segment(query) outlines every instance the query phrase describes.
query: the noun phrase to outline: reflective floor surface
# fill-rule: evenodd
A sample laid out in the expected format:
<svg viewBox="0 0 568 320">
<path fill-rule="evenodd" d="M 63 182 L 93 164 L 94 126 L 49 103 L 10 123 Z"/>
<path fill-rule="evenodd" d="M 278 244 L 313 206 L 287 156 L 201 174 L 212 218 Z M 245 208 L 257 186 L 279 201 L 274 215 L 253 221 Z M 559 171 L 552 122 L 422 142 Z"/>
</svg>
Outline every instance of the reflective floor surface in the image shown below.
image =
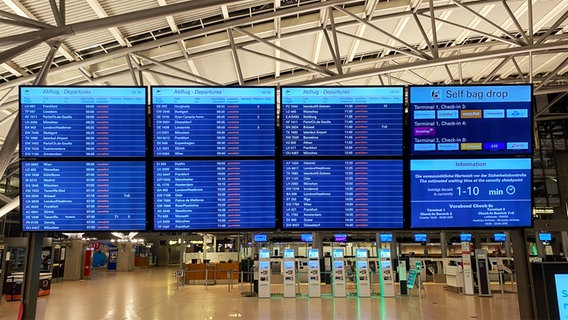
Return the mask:
<svg viewBox="0 0 568 320">
<path fill-rule="evenodd" d="M 474 296 L 467 296 L 445 290 L 443 284 L 427 284 L 419 297 L 417 291 L 409 296 L 359 298 L 355 297 L 341 298 L 334 298 L 328 295 L 321 298 L 309 298 L 302 296 L 295 298 L 284 298 L 280 296 L 267 299 L 240 296 L 245 292 L 250 291 L 250 285 L 235 285 L 230 292 L 227 284 L 219 284 L 206 287 L 202 285 L 187 285 L 178 288 L 174 276 L 175 268 L 158 268 L 138 269 L 132 272 L 118 272 L 94 271 L 92 280 L 54 282 L 49 296 L 39 298 L 39 304 L 45 304 L 44 319 L 70 320 L 89 319 L 180 319 L 203 320 L 232 319 L 268 319 L 272 320 L 287 319 L 331 320 L 350 319 L 364 320 L 371 319 L 519 319 L 519 312 L 517 294 L 496 292 L 491 298 Z M 7 302 L 3 299 L 0 305 L 0 319 L 17 319 L 20 302 Z M 276 284 L 272 290 L 277 292 L 279 288 Z"/>
</svg>

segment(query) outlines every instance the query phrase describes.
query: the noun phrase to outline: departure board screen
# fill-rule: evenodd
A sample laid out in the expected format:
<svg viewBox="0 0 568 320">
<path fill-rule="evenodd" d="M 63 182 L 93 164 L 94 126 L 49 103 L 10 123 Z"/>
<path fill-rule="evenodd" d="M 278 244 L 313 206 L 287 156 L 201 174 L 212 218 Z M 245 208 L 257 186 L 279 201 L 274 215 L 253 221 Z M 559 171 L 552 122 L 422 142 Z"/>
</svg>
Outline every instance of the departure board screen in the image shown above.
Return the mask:
<svg viewBox="0 0 568 320">
<path fill-rule="evenodd" d="M 410 121 L 411 155 L 474 155 L 497 154 L 532 154 L 532 90 L 530 85 L 503 85 L 499 86 L 410 86 Z"/>
<path fill-rule="evenodd" d="M 403 118 L 403 87 L 283 87 L 281 91 L 282 111 L 282 147 L 284 156 L 402 156 Z"/>
<path fill-rule="evenodd" d="M 275 187 L 274 160 L 196 160 L 192 161 L 155 161 L 154 166 L 154 230 L 185 230 L 250 229 L 275 228 Z"/>
<path fill-rule="evenodd" d="M 146 89 L 142 87 L 72 87 L 20 86 L 20 157 L 58 157 L 145 157 L 146 149 L 146 106 L 147 96 Z"/>
<path fill-rule="evenodd" d="M 21 192 L 22 226 L 23 231 L 137 231 L 146 230 L 146 192 L 145 161 L 45 161 L 41 162 L 27 161 L 21 161 Z"/>
<path fill-rule="evenodd" d="M 531 185 L 532 187 L 531 164 L 532 158 L 507 158 L 505 159 L 454 159 L 432 160 L 411 160 L 410 166 L 411 202 L 411 227 L 416 228 L 453 228 L 494 227 L 531 227 L 532 204 Z"/>
<path fill-rule="evenodd" d="M 403 195 L 402 160 L 284 160 L 283 165 L 283 228 L 300 229 L 368 229 L 403 228 Z"/>
<path fill-rule="evenodd" d="M 154 156 L 166 157 L 247 156 L 275 156 L 275 104 L 275 88 L 271 87 L 152 87 L 153 129 Z"/>
</svg>

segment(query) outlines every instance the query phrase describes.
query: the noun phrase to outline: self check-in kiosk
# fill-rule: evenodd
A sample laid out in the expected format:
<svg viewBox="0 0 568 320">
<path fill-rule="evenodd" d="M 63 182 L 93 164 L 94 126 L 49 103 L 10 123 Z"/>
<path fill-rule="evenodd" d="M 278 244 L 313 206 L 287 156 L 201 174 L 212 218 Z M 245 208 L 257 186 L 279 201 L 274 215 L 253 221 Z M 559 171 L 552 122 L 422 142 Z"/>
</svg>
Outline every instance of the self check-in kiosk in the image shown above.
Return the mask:
<svg viewBox="0 0 568 320">
<path fill-rule="evenodd" d="M 321 297 L 321 287 L 320 272 L 319 249 L 309 249 L 308 254 L 308 260 L 309 258 L 308 265 L 309 270 L 308 285 L 308 293 L 309 297 Z"/>
<path fill-rule="evenodd" d="M 356 264 L 357 280 L 356 278 L 357 286 L 357 292 L 359 297 L 370 297 L 370 280 L 369 271 L 368 254 L 367 249 L 357 249 L 356 254 Z"/>
<path fill-rule="evenodd" d="M 332 262 L 332 285 L 333 293 L 334 297 L 346 297 L 345 271 L 344 254 L 343 249 L 333 249 Z"/>
<path fill-rule="evenodd" d="M 284 275 L 283 279 L 284 289 L 284 297 L 288 298 L 291 297 L 296 297 L 296 279 L 295 258 L 295 254 L 294 249 L 285 249 L 283 253 L 283 267 Z"/>
<path fill-rule="evenodd" d="M 380 279 L 381 295 L 384 297 L 395 297 L 394 278 L 393 269 L 391 260 L 390 249 L 384 248 L 380 250 L 379 259 L 380 275 Z"/>
<path fill-rule="evenodd" d="M 270 282 L 270 253 L 268 249 L 259 249 L 259 265 L 258 293 L 258 298 L 270 298 L 271 293 Z"/>
<path fill-rule="evenodd" d="M 491 290 L 489 278 L 489 263 L 487 255 L 487 250 L 483 249 L 475 249 L 475 261 L 477 270 L 477 274 L 478 290 L 479 296 L 484 296 L 489 297 L 492 295 Z"/>
</svg>

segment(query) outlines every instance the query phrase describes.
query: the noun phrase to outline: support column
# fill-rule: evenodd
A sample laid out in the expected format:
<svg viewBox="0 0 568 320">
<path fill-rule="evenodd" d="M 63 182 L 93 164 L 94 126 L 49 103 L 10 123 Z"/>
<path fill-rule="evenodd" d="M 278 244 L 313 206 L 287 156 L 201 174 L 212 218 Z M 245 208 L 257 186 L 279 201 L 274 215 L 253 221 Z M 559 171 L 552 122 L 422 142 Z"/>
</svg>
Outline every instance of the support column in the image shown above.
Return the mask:
<svg viewBox="0 0 568 320">
<path fill-rule="evenodd" d="M 506 257 L 509 258 L 511 258 L 512 254 L 511 249 L 511 243 L 510 232 L 507 231 L 503 233 L 507 234 L 506 235 L 505 248 Z"/>
<path fill-rule="evenodd" d="M 568 231 L 561 231 L 561 246 L 563 255 L 565 259 L 568 259 Z"/>
<path fill-rule="evenodd" d="M 31 233 L 28 240 L 28 246 L 26 254 L 26 261 L 24 274 L 23 295 L 23 304 L 24 306 L 22 319 L 36 319 L 37 301 L 39 285 L 40 266 L 44 234 L 42 233 Z"/>
<path fill-rule="evenodd" d="M 520 319 L 533 319 L 533 302 L 531 296 L 530 269 L 529 264 L 528 252 L 526 244 L 526 240 L 523 229 L 518 229 L 510 230 L 511 240 L 513 246 L 515 266 L 515 271 L 517 284 Z"/>
<path fill-rule="evenodd" d="M 445 231 L 441 231 L 443 232 L 440 232 L 440 237 L 441 251 L 441 255 L 443 259 L 447 258 L 447 246 L 446 235 Z"/>
</svg>

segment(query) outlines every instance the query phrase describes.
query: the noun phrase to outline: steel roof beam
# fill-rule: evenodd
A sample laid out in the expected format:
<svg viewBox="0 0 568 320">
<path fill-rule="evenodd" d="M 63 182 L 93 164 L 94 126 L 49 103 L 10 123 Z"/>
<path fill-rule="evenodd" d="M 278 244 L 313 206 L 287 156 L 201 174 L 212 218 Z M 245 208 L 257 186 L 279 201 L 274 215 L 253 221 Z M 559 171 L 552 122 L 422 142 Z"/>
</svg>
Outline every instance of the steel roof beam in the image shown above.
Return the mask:
<svg viewBox="0 0 568 320">
<path fill-rule="evenodd" d="M 227 35 L 228 37 L 232 55 L 234 67 L 237 74 L 237 78 L 239 83 L 239 85 L 243 85 L 244 82 L 243 75 L 239 58 L 235 44 L 234 37 L 234 35 L 232 29 L 227 29 Z"/>
<path fill-rule="evenodd" d="M 502 3 L 507 12 L 509 16 L 509 17 L 515 25 L 517 29 L 517 30 L 523 37 L 526 43 L 528 44 L 530 41 L 526 33 L 521 26 L 518 20 L 514 15 L 512 11 L 509 6 L 505 0 L 502 0 Z"/>
<path fill-rule="evenodd" d="M 33 19 L 15 14 L 14 14 L 0 10 L 0 16 L 4 17 L 9 19 L 23 24 L 30 28 L 43 29 L 51 28 L 54 27 L 48 24 L 44 23 L 43 23 Z"/>
<path fill-rule="evenodd" d="M 459 0 L 453 0 L 454 3 L 458 6 L 468 11 L 480 19 L 484 21 L 492 26 L 498 30 L 502 32 L 514 41 L 519 45 L 523 45 L 525 44 L 521 42 L 509 32 L 477 12 L 465 5 Z M 429 0 L 432 1 L 434 0 Z"/>
<path fill-rule="evenodd" d="M 415 69 L 432 67 L 461 62 L 477 61 L 498 58 L 513 55 L 531 53 L 551 50 L 556 49 L 560 50 L 564 52 L 568 52 L 568 41 L 558 41 L 560 42 L 547 43 L 540 45 L 533 45 L 521 47 L 515 47 L 503 49 L 480 53 L 474 53 L 457 56 L 443 57 L 436 59 L 419 61 L 413 62 L 399 66 L 389 66 L 384 68 L 359 71 L 345 74 L 341 77 L 335 76 L 307 81 L 299 83 L 305 85 L 323 84 L 340 80 L 344 81 L 357 79 L 378 74 L 386 74 L 391 72 L 404 71 L 410 69 Z"/>
</svg>

